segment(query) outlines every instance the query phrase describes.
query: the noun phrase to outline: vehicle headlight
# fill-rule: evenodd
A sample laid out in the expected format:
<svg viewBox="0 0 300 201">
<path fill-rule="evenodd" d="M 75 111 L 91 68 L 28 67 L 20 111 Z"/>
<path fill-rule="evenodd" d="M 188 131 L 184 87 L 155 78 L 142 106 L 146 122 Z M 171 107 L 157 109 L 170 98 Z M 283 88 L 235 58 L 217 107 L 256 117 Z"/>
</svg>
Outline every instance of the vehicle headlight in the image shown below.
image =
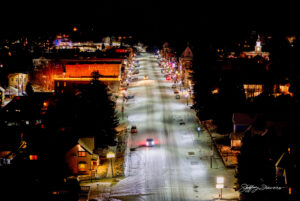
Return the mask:
<svg viewBox="0 0 300 201">
<path fill-rule="evenodd" d="M 153 140 L 151 143 L 153 146 L 155 144 Z"/>
<path fill-rule="evenodd" d="M 147 146 L 149 146 L 149 142 L 147 140 L 146 145 Z"/>
</svg>

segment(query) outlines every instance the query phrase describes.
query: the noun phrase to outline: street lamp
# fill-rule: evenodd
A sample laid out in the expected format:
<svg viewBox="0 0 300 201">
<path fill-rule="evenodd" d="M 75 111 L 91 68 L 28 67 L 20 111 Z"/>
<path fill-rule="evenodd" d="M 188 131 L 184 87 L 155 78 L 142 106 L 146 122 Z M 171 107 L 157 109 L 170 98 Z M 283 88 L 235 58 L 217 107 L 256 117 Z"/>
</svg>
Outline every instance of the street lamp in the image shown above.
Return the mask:
<svg viewBox="0 0 300 201">
<path fill-rule="evenodd" d="M 222 190 L 224 187 L 224 177 L 217 177 L 217 179 L 216 188 L 221 190 L 221 194 L 219 196 L 220 199 L 222 199 Z"/>
<path fill-rule="evenodd" d="M 115 158 L 115 153 L 113 152 L 108 152 L 106 156 L 109 160 L 110 158 L 110 164 L 111 166 L 112 178 L 114 174 L 113 173 L 112 159 Z"/>
<path fill-rule="evenodd" d="M 197 127 L 198 137 L 200 136 L 200 130 L 201 130 L 200 126 Z"/>
<path fill-rule="evenodd" d="M 187 91 L 185 95 L 185 96 L 187 100 L 187 104 L 188 106 L 189 96 L 188 92 Z"/>
</svg>

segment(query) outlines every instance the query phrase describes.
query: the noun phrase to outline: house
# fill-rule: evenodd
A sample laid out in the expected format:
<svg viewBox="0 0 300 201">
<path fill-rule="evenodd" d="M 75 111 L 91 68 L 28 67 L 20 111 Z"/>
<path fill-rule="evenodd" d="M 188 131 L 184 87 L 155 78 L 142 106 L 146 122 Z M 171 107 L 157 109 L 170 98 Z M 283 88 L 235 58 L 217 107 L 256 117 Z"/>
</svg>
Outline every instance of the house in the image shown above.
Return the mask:
<svg viewBox="0 0 300 201">
<path fill-rule="evenodd" d="M 179 71 L 181 75 L 182 79 L 183 82 L 185 86 L 189 86 L 190 89 L 191 87 L 191 82 L 193 82 L 191 78 L 192 78 L 192 71 L 191 67 L 192 67 L 193 54 L 189 46 L 189 44 L 181 55 L 179 59 Z"/>
<path fill-rule="evenodd" d="M 13 100 L 0 110 L 0 125 L 2 126 L 6 126 L 11 127 L 9 126 L 26 127 L 35 125 L 42 125 L 43 114 L 44 114 L 46 109 L 47 109 L 51 96 L 52 98 L 52 93 L 36 93 L 32 96 L 17 96 L 13 98 Z"/>
<path fill-rule="evenodd" d="M 290 147 L 289 147 L 287 151 L 282 153 L 275 165 L 276 171 L 276 181 L 279 186 L 283 186 L 286 187 L 288 196 L 289 196 L 290 200 L 292 200 L 296 198 L 296 158 L 295 154 Z"/>
<path fill-rule="evenodd" d="M 27 145 L 26 141 L 23 140 L 23 134 L 20 128 L 13 127 L 3 128 L 5 127 L 0 127 L 1 130 L 0 135 L 0 166 L 10 165 L 15 157 L 17 155 L 26 152 Z"/>
<path fill-rule="evenodd" d="M 95 175 L 100 160 L 98 155 L 94 153 L 95 146 L 94 145 L 95 141 L 94 137 L 82 137 L 84 138 L 79 138 L 79 139 L 75 145 L 65 154 L 65 160 L 67 164 L 73 175 Z"/>
<path fill-rule="evenodd" d="M 18 95 L 23 95 L 23 94 L 26 90 L 26 86 L 28 82 L 28 74 L 24 73 L 13 73 L 8 75 L 8 86 L 10 86 L 16 88 L 18 91 Z"/>
<path fill-rule="evenodd" d="M 245 131 L 256 119 L 258 115 L 252 115 L 245 113 L 233 113 L 233 119 L 232 117 L 233 125 L 233 132 L 236 133 Z"/>
<path fill-rule="evenodd" d="M 5 95 L 5 89 L 0 86 L 0 109 L 2 105 L 4 103 Z"/>
<path fill-rule="evenodd" d="M 244 137 L 244 133 L 249 127 L 250 129 L 250 125 L 252 125 L 256 119 L 258 115 L 252 115 L 245 113 L 233 113 L 233 119 L 232 117 L 233 127 L 233 131 L 230 135 L 231 145 L 231 149 L 239 149 L 242 145 L 242 138 Z"/>
</svg>

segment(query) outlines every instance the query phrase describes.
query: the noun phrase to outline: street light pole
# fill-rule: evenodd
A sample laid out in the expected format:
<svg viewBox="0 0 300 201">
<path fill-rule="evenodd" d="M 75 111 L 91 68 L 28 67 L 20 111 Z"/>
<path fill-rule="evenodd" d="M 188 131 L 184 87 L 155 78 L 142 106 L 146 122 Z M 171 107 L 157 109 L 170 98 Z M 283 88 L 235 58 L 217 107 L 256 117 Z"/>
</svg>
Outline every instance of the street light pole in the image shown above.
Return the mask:
<svg viewBox="0 0 300 201">
<path fill-rule="evenodd" d="M 114 176 L 112 163 L 112 158 L 110 158 L 111 166 L 112 178 Z"/>
<path fill-rule="evenodd" d="M 220 193 L 219 198 L 222 199 L 222 190 L 224 187 L 224 177 L 217 177 L 217 181 L 216 186 L 217 189 L 220 189 Z"/>
<path fill-rule="evenodd" d="M 112 177 L 114 176 L 113 171 L 113 166 L 112 159 L 115 158 L 115 153 L 113 152 L 108 152 L 107 154 L 107 158 L 110 159 L 110 163 L 111 167 Z"/>
</svg>

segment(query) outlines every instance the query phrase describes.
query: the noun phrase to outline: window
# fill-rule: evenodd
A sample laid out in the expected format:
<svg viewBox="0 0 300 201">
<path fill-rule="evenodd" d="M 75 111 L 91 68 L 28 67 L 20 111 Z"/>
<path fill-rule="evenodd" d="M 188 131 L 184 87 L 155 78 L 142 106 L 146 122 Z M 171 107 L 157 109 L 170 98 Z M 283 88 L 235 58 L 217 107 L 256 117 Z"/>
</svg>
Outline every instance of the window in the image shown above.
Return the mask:
<svg viewBox="0 0 300 201">
<path fill-rule="evenodd" d="M 78 151 L 78 157 L 86 157 L 86 152 L 84 151 Z"/>
<path fill-rule="evenodd" d="M 79 162 L 78 165 L 78 171 L 86 171 L 87 164 L 85 163 L 87 162 Z"/>
<path fill-rule="evenodd" d="M 31 155 L 29 156 L 30 160 L 37 160 L 37 155 Z"/>
</svg>

